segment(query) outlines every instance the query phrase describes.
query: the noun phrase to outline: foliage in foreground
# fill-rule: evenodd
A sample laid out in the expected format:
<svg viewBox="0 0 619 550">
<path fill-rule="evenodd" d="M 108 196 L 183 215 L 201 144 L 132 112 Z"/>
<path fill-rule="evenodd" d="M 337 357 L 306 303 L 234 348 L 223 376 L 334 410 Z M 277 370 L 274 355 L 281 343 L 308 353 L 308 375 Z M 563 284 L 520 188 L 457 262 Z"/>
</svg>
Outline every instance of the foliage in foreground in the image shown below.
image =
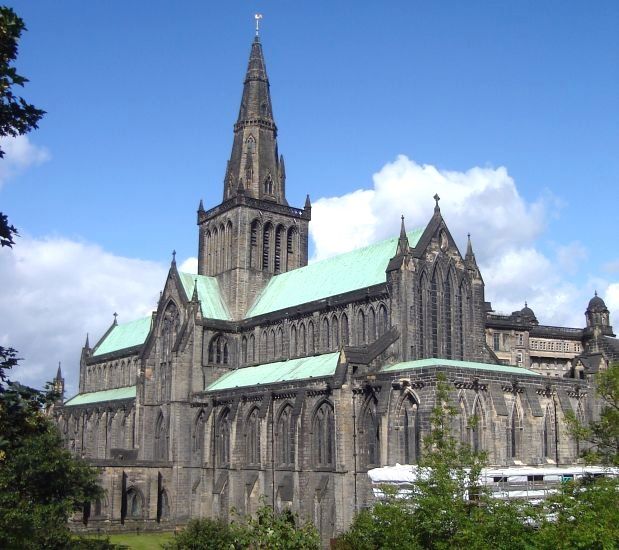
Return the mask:
<svg viewBox="0 0 619 550">
<path fill-rule="evenodd" d="M 410 495 L 405 498 L 386 488 L 386 498 L 375 503 L 373 507 L 358 514 L 350 528 L 338 541 L 337 550 L 412 549 L 529 549 L 610 549 L 619 547 L 619 479 L 599 479 L 565 483 L 558 494 L 535 506 L 523 501 L 497 501 L 474 482 L 485 463 L 485 455 L 473 452 L 451 435 L 450 426 L 456 412 L 449 402 L 448 387 L 443 379 L 437 383 L 437 404 L 431 415 L 431 433 L 424 441 L 424 456 L 420 463 L 420 478 Z"/>
<path fill-rule="evenodd" d="M 233 522 L 229 524 L 222 521 L 208 518 L 197 519 L 190 521 L 186 529 L 177 535 L 174 540 L 164 545 L 165 550 L 218 550 L 222 549 L 237 550 L 245 549 L 260 550 L 312 550 L 320 548 L 320 540 L 318 532 L 310 522 L 300 525 L 297 517 L 288 511 L 280 514 L 275 513 L 270 506 L 263 504 L 257 513 L 257 518 L 238 518 L 243 521 Z"/>
</svg>

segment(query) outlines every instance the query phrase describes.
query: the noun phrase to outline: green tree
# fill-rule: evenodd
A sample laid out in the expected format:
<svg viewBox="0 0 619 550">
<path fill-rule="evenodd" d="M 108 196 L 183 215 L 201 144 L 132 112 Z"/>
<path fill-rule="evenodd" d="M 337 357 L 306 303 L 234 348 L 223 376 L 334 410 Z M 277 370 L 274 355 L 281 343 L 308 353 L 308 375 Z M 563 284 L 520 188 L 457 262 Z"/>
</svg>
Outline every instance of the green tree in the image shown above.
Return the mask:
<svg viewBox="0 0 619 550">
<path fill-rule="evenodd" d="M 242 550 L 246 549 L 257 550 L 317 550 L 320 546 L 320 538 L 316 529 L 310 522 L 299 526 L 299 518 L 294 514 L 287 511 L 280 514 L 274 512 L 272 508 L 263 502 L 255 517 L 238 517 L 239 521 L 228 524 L 224 522 L 207 518 L 193 520 L 189 522 L 188 526 L 170 542 L 165 545 L 165 550 Z"/>
<path fill-rule="evenodd" d="M 601 411 L 599 420 L 583 424 L 572 414 L 568 416 L 568 423 L 573 437 L 588 444 L 583 454 L 587 462 L 608 465 L 619 466 L 619 363 L 615 363 L 606 370 L 598 373 L 596 377 L 596 392 L 602 401 Z"/>
<path fill-rule="evenodd" d="M 16 88 L 24 86 L 28 79 L 18 74 L 13 64 L 18 54 L 18 43 L 22 33 L 26 28 L 23 20 L 9 7 L 0 6 L 0 136 L 5 137 L 9 136 L 13 137 L 25 134 L 38 127 L 38 123 L 45 112 L 35 107 L 17 94 Z M 17 232 L 16 228 L 10 224 L 6 215 L 0 212 L 0 246 L 12 246 Z M 4 158 L 4 152 L 0 146 L 0 158 Z"/>
</svg>

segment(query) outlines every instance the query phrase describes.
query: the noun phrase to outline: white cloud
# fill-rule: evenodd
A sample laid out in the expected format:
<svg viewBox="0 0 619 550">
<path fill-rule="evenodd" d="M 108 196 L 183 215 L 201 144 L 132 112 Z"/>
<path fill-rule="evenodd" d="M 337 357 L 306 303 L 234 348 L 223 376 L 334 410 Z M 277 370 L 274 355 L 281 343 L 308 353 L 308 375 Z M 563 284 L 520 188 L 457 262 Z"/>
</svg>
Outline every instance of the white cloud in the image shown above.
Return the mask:
<svg viewBox="0 0 619 550">
<path fill-rule="evenodd" d="M 182 272 L 194 274 L 198 274 L 198 261 L 197 257 L 189 257 L 181 263 L 178 269 Z"/>
<path fill-rule="evenodd" d="M 405 214 L 407 230 L 428 224 L 434 206 L 433 195 L 438 192 L 442 213 L 451 232 L 464 253 L 467 233 L 471 233 L 476 257 L 486 284 L 486 297 L 497 311 L 510 312 L 522 308 L 526 299 L 541 323 L 562 325 L 584 326 L 583 312 L 590 297 L 592 281 L 581 289 L 565 278 L 565 274 L 575 275 L 587 254 L 585 247 L 579 242 L 555 245 L 552 257 L 543 254 L 536 245 L 546 228 L 545 220 L 558 214 L 560 203 L 558 199 L 548 194 L 530 203 L 524 199 L 506 168 L 474 167 L 464 172 L 442 170 L 430 165 L 420 165 L 404 156 L 398 156 L 395 161 L 387 164 L 373 177 L 374 188 L 357 190 L 339 197 L 320 198 L 313 205 L 310 232 L 315 244 L 314 260 L 321 259 L 397 234 L 399 230 L 400 214 Z M 617 292 L 617 305 L 612 306 L 619 318 L 619 282 L 618 289 L 610 285 L 610 292 Z M 609 284 L 601 281 L 597 288 L 604 288 Z"/>
<path fill-rule="evenodd" d="M 113 255 L 96 245 L 59 238 L 34 239 L 23 236 L 12 250 L 4 248 L 0 253 L 0 317 L 3 321 L 0 330 L 0 345 L 15 347 L 23 360 L 11 377 L 27 384 L 39 386 L 54 376 L 59 361 L 61 361 L 69 393 L 77 391 L 80 352 L 87 332 L 92 346 L 112 322 L 114 312 L 119 313 L 119 322 L 128 321 L 149 314 L 156 306 L 158 295 L 165 281 L 166 268 L 158 263 Z"/>
<path fill-rule="evenodd" d="M 17 137 L 0 137 L 0 147 L 5 153 L 4 158 L 0 160 L 0 188 L 10 178 L 21 171 L 33 166 L 41 164 L 49 160 L 51 156 L 47 148 L 38 146 L 33 144 L 25 134 Z"/>
</svg>

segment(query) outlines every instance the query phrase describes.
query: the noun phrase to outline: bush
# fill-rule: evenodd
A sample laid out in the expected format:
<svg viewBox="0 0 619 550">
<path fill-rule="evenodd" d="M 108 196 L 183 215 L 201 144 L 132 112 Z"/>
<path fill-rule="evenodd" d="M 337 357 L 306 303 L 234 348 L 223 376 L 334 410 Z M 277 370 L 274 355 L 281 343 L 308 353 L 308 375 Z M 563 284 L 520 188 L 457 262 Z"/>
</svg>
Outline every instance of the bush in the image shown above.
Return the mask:
<svg viewBox="0 0 619 550">
<path fill-rule="evenodd" d="M 164 545 L 164 549 L 169 550 L 219 550 L 236 549 L 241 548 L 237 531 L 235 524 L 230 525 L 219 520 L 214 520 L 209 518 L 193 519 L 188 523 L 187 527 L 178 534 L 174 540 Z"/>
</svg>

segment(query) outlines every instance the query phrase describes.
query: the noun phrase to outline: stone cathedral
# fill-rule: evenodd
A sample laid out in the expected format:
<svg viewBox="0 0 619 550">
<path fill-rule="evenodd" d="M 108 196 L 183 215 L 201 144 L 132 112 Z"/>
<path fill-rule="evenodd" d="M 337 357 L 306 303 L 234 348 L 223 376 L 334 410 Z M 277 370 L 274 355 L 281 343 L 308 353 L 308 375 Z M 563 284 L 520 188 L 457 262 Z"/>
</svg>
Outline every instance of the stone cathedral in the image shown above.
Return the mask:
<svg viewBox="0 0 619 550">
<path fill-rule="evenodd" d="M 579 453 L 578 443 L 569 438 L 564 419 L 569 411 L 586 420 L 599 414 L 592 375 L 619 358 L 619 349 L 603 299 L 595 295 L 587 307 L 584 328 L 542 326 L 529 306 L 508 315 L 495 313 L 484 297 L 484 284 L 470 240 L 463 256 L 453 240 L 435 195 L 434 213 L 426 226 L 408 232 L 402 219 L 400 234 L 384 241 L 308 265 L 308 227 L 312 216 L 309 195 L 303 207 L 290 206 L 286 199 L 286 169 L 277 144 L 277 133 L 261 42 L 257 36 L 253 41 L 220 204 L 206 210 L 201 201 L 197 212 L 199 274 L 179 272 L 173 259 L 156 310 L 149 317 L 125 323 L 114 322 L 92 347 L 87 339 L 81 353 L 79 394 L 54 407 L 53 413 L 69 449 L 99 467 L 106 498 L 86 505 L 83 521 L 87 528 L 170 528 L 200 516 L 228 518 L 232 508 L 251 515 L 264 499 L 278 510 L 289 508 L 315 523 L 325 541 L 347 528 L 356 512 L 373 499 L 366 470 L 380 465 L 415 464 L 421 453 L 439 372 L 446 376 L 461 417 L 454 427 L 462 440 L 488 452 L 491 465 L 549 465 L 574 463 Z M 55 384 L 64 387 L 60 370 Z"/>
</svg>

